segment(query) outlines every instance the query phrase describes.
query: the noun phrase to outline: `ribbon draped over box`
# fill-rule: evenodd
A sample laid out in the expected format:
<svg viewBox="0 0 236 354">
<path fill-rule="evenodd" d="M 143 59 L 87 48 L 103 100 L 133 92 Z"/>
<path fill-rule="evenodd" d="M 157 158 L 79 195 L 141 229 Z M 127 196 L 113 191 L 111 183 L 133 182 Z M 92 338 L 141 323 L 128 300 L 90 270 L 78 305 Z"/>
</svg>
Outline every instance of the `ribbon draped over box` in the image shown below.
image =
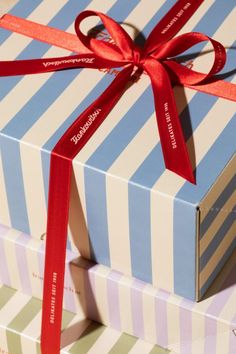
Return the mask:
<svg viewBox="0 0 236 354">
<path fill-rule="evenodd" d="M 96 69 L 121 67 L 122 69 L 109 86 L 71 125 L 57 143 L 51 154 L 48 208 L 46 251 L 44 284 L 41 346 L 43 354 L 58 354 L 60 350 L 60 337 L 62 313 L 64 274 L 69 205 L 70 188 L 73 159 L 92 136 L 124 93 L 128 83 L 135 77 L 145 71 L 150 78 L 153 91 L 158 129 L 166 168 L 172 171 L 190 182 L 195 184 L 195 179 L 177 111 L 173 90 L 173 85 L 181 85 L 231 100 L 236 101 L 236 86 L 230 83 L 218 80 L 213 76 L 224 67 L 226 59 L 226 53 L 222 44 L 202 33 L 193 32 L 174 37 L 194 13 L 204 0 L 193 1 L 179 0 L 155 27 L 147 39 L 143 49 L 138 47 L 127 33 L 117 22 L 106 15 L 96 11 L 85 11 L 79 14 L 75 21 L 75 29 L 78 39 L 87 49 L 86 53 L 57 58 L 8 61 L 0 61 L 0 76 L 22 75 L 48 72 L 71 68 L 88 68 Z M 208 41 L 212 44 L 215 56 L 211 69 L 206 74 L 194 71 L 180 64 L 173 58 L 197 44 Z M 109 43 L 98 40 L 82 33 L 80 26 L 81 22 L 91 16 L 98 16 L 114 42 Z M 34 25 L 25 20 L 25 25 L 29 27 L 30 36 L 37 39 L 37 35 L 34 31 Z M 44 31 L 49 43 L 53 43 L 52 29 L 45 27 Z M 0 24 L 4 28 L 4 16 Z M 52 314 L 52 300 L 55 309 Z M 172 18 L 178 18 L 173 23 Z"/>
</svg>

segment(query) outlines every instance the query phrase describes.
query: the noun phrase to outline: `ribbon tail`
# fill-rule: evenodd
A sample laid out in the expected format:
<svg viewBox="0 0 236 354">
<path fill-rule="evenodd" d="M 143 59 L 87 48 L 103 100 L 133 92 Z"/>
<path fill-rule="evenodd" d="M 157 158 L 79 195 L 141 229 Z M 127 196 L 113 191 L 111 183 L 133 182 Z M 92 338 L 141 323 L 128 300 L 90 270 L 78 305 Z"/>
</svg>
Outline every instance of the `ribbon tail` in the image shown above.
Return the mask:
<svg viewBox="0 0 236 354">
<path fill-rule="evenodd" d="M 170 82 L 169 77 L 162 64 L 153 59 L 147 59 L 145 63 L 145 69 L 151 79 L 154 97 L 157 121 L 161 144 L 166 167 L 168 169 L 184 178 L 195 185 L 195 178 L 191 164 L 181 125 L 179 119 L 172 87 Z"/>
<path fill-rule="evenodd" d="M 79 152 L 102 123 L 123 93 L 132 72 L 132 65 L 122 70 L 100 97 L 83 112 L 61 138 L 54 148 L 51 155 L 48 207 L 48 213 L 45 262 L 43 302 L 42 319 L 41 348 L 43 354 L 60 354 L 60 338 L 62 315 L 65 263 L 67 234 L 70 194 L 70 190 L 72 166 L 72 160 Z"/>
</svg>

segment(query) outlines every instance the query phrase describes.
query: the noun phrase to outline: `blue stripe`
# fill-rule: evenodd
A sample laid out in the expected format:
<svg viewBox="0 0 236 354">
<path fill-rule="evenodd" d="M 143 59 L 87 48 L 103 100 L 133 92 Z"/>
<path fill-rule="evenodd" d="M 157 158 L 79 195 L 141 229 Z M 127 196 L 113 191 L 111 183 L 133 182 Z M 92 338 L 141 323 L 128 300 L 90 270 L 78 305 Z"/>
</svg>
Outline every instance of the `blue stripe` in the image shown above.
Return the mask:
<svg viewBox="0 0 236 354">
<path fill-rule="evenodd" d="M 143 281 L 150 283 L 152 282 L 152 263 L 151 265 L 152 254 L 150 244 L 149 246 L 150 241 L 148 237 L 151 233 L 149 215 L 150 217 L 150 194 L 149 190 L 142 188 L 138 185 L 130 183 L 129 186 L 129 200 L 136 201 L 137 205 L 129 203 L 129 223 L 130 243 L 132 252 L 131 253 L 131 264 L 133 272 L 133 276 Z"/>
<path fill-rule="evenodd" d="M 201 230 L 200 228 L 201 234 L 201 238 L 203 237 L 212 223 L 219 213 L 224 207 L 225 204 L 236 189 L 236 175 L 233 176 L 233 177 L 220 195 L 212 206 L 209 207 L 209 211 L 201 224 Z"/>
<path fill-rule="evenodd" d="M 217 249 L 236 220 L 236 204 L 233 209 L 228 215 L 223 223 L 219 229 L 216 233 L 213 239 L 210 243 L 205 251 L 202 255 L 200 259 L 200 271 L 204 270 L 203 269 L 207 264 Z M 235 229 L 235 234 L 236 232 L 236 227 Z"/>
<path fill-rule="evenodd" d="M 33 0 L 35 1 L 29 0 L 20 0 L 22 1 L 18 1 L 16 5 L 9 11 L 9 13 L 15 16 L 21 17 L 24 18 L 28 17 L 33 11 L 41 2 L 40 0 Z M 9 39 L 8 38 L 12 33 L 11 31 L 5 30 L 1 28 L 0 33 L 0 44 L 2 44 L 5 40 Z"/>
<path fill-rule="evenodd" d="M 125 116 L 121 120 L 110 134 L 105 138 L 103 142 L 96 150 L 92 156 L 88 159 L 87 164 L 104 171 L 108 170 L 115 160 L 148 120 L 153 112 L 154 108 L 151 87 L 149 87 L 135 103 Z M 150 211 L 150 196 L 148 191 L 141 191 L 133 185 L 129 183 L 129 209 L 131 258 L 132 274 L 144 280 L 151 282 L 152 278 L 151 265 L 150 231 L 150 223 L 149 219 Z M 152 18 L 142 31 L 142 34 L 147 35 L 152 27 L 153 28 L 158 21 L 169 9 L 173 5 L 173 1 L 166 1 L 159 11 Z M 99 222 L 99 229 L 106 230 L 106 239 L 108 243 L 107 212 L 106 200 L 104 198 L 104 203 L 100 202 L 96 211 Z M 105 175 L 102 174 L 103 178 L 100 177 L 98 172 L 94 177 L 92 183 L 96 185 L 99 195 L 106 195 L 106 184 Z M 88 174 L 93 170 L 85 168 L 85 177 L 86 193 L 93 187 L 87 183 Z M 93 218 L 89 218 L 89 215 L 92 215 L 93 211 L 87 204 L 88 220 L 88 224 L 93 223 Z M 96 238 L 100 239 L 101 235 L 97 233 L 90 233 L 90 239 L 94 242 Z M 142 222 L 140 230 L 138 222 Z M 145 233 L 141 232 L 145 225 Z M 142 215 L 141 219 L 135 216 Z M 153 151 L 154 157 L 157 153 Z M 136 252 L 138 252 L 138 258 Z"/>
<path fill-rule="evenodd" d="M 11 227 L 20 230 L 26 234 L 30 234 L 29 224 L 28 219 L 26 206 L 24 189 L 22 172 L 21 165 L 21 160 L 18 141 L 9 138 L 4 136 L 5 135 L 0 135 L 0 146 L 2 161 L 3 167 L 4 165 L 3 171 L 7 196 L 9 212 L 11 223 Z"/>
<path fill-rule="evenodd" d="M 224 255 L 223 256 L 210 276 L 200 290 L 200 296 L 202 297 L 206 292 L 223 267 L 232 254 L 236 248 L 236 235 L 235 233 L 235 237 L 231 244 Z"/>
<path fill-rule="evenodd" d="M 4 139 L 4 146 L 1 151 L 3 163 L 3 167 L 6 184 L 6 189 L 11 220 L 13 227 L 30 234 L 28 218 L 25 197 L 23 177 L 22 174 L 19 145 L 18 140 Z M 37 120 L 56 98 L 65 88 L 77 74 L 77 71 L 69 71 L 66 73 L 61 72 L 53 75 L 54 79 L 49 79 L 45 85 L 32 98 L 16 115 L 2 131 L 5 134 L 20 139 Z M 74 15 L 74 9 L 79 7 L 77 1 L 74 0 L 63 7 L 50 23 L 50 25 L 55 25 L 55 27 L 66 28 L 70 25 Z M 41 56 L 46 52 L 49 46 L 43 43 L 35 42 L 31 42 L 19 57 L 24 57 Z M 8 88 L 11 90 L 15 86 L 17 78 L 13 77 L 9 78 L 9 84 Z M 14 173 L 12 173 L 12 164 L 14 163 Z M 90 2 L 87 0 L 84 6 Z M 11 164 L 7 163 L 11 160 Z M 20 217 L 16 218 L 17 214 Z"/>
</svg>

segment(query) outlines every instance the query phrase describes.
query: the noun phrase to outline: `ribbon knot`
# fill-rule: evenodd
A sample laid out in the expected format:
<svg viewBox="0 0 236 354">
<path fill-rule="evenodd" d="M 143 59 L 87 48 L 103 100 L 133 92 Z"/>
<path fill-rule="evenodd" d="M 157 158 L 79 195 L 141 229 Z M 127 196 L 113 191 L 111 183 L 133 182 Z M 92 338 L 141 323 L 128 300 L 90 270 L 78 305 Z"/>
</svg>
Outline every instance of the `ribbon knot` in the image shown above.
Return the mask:
<svg viewBox="0 0 236 354">
<path fill-rule="evenodd" d="M 141 48 L 137 46 L 134 46 L 133 53 L 133 61 L 134 65 L 140 69 L 142 69 L 143 63 L 144 61 L 143 56 L 143 52 Z"/>
</svg>

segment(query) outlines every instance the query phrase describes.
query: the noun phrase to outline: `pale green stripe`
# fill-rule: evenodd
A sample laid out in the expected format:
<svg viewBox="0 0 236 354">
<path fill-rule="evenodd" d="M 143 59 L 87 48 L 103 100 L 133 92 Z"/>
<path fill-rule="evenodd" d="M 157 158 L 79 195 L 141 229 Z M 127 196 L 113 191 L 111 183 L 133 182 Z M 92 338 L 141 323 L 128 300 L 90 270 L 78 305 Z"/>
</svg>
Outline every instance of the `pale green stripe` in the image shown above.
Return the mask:
<svg viewBox="0 0 236 354">
<path fill-rule="evenodd" d="M 36 345 L 37 354 L 41 354 L 41 351 L 40 344 L 38 341 Z"/>
<path fill-rule="evenodd" d="M 0 289 L 0 310 L 4 307 L 11 298 L 16 292 L 17 291 L 13 289 L 5 286 L 2 286 Z"/>
<path fill-rule="evenodd" d="M 154 346 L 152 350 L 151 349 L 150 354 L 167 354 L 171 352 L 167 349 L 165 349 L 159 346 Z"/>
<path fill-rule="evenodd" d="M 66 329 L 71 321 L 72 321 L 75 316 L 75 314 L 71 312 L 63 310 L 65 311 L 63 311 L 62 322 L 62 330 Z"/>
<path fill-rule="evenodd" d="M 95 322 L 92 322 L 86 329 L 82 334 L 81 336 L 72 347 L 69 351 L 69 353 L 74 354 L 87 354 L 89 350 L 93 347 L 94 343 L 96 343 L 97 339 L 101 336 L 106 327 Z"/>
<path fill-rule="evenodd" d="M 28 325 L 34 318 L 39 312 L 41 308 L 41 303 L 38 299 L 32 298 L 29 301 L 17 315 L 11 322 L 8 326 L 9 330 L 6 331 L 8 347 L 9 352 L 12 354 L 22 354 L 20 333 L 28 326 Z"/>
<path fill-rule="evenodd" d="M 137 338 L 133 336 L 126 334 L 122 334 L 119 338 L 118 340 L 109 352 L 109 354 L 127 354 L 135 344 L 137 342 Z"/>
</svg>

